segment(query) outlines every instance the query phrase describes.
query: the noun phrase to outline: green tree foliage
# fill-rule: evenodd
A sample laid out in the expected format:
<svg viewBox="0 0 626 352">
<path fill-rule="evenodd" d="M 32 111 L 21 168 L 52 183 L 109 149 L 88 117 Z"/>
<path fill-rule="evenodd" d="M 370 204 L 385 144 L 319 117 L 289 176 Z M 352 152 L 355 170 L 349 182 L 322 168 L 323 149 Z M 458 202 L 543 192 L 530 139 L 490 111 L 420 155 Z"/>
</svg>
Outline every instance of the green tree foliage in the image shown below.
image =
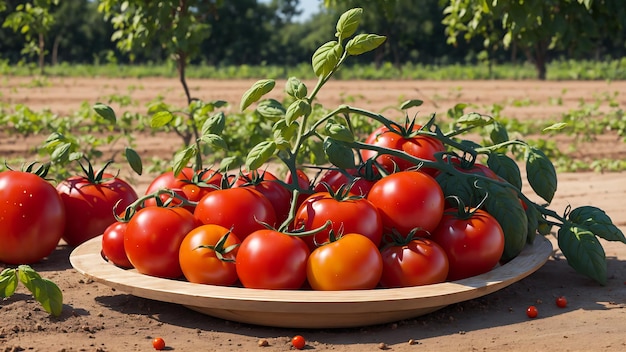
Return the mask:
<svg viewBox="0 0 626 352">
<path fill-rule="evenodd" d="M 456 44 L 458 36 L 462 34 L 468 40 L 474 37 L 483 37 L 485 49 L 492 51 L 502 46 L 506 48 L 519 48 L 536 67 L 538 79 L 546 79 L 546 66 L 549 52 L 557 50 L 565 50 L 570 55 L 589 52 L 597 47 L 597 43 L 608 33 L 619 33 L 623 31 L 626 20 L 626 12 L 623 0 L 460 0 L 451 0 L 444 11 L 445 17 L 443 21 L 445 25 L 449 43 Z"/>
</svg>

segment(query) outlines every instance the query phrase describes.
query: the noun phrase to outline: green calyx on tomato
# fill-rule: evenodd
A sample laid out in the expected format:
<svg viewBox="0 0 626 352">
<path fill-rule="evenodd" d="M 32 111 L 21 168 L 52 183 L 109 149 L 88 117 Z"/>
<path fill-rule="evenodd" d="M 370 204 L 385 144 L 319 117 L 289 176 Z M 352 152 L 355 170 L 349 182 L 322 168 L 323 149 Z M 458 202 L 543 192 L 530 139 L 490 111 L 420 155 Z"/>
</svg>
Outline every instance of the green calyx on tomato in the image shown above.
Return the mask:
<svg viewBox="0 0 626 352">
<path fill-rule="evenodd" d="M 220 260 L 226 262 L 230 262 L 234 263 L 236 259 L 227 257 L 227 254 L 232 253 L 239 245 L 239 243 L 234 244 L 226 246 L 229 236 L 233 233 L 229 229 L 218 241 L 215 245 L 211 245 L 203 244 L 197 246 L 194 250 L 202 249 L 204 248 L 209 249 L 215 252 L 216 257 Z"/>
</svg>

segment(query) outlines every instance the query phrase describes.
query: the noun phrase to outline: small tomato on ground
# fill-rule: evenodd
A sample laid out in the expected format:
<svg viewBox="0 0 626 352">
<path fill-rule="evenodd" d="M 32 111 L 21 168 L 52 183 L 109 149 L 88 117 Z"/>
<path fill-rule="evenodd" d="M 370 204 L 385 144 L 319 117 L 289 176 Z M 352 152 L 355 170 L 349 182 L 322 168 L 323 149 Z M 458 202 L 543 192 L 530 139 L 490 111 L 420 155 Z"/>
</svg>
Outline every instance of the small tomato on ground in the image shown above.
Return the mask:
<svg viewBox="0 0 626 352">
<path fill-rule="evenodd" d="M 306 345 L 306 341 L 304 337 L 300 335 L 297 335 L 293 337 L 291 341 L 292 345 L 295 349 L 300 350 L 304 349 L 305 345 Z"/>
</svg>

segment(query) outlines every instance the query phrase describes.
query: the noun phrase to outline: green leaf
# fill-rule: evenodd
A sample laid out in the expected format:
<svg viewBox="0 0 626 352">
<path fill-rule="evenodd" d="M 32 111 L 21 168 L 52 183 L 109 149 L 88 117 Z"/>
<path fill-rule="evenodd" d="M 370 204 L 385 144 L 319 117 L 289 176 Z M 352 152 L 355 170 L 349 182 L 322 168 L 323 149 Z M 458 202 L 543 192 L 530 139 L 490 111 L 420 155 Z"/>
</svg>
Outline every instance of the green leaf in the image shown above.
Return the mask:
<svg viewBox="0 0 626 352">
<path fill-rule="evenodd" d="M 386 39 L 386 37 L 373 34 L 359 34 L 347 42 L 346 47 L 346 52 L 350 55 L 356 56 L 375 49 L 381 45 Z"/>
<path fill-rule="evenodd" d="M 67 142 L 57 145 L 53 151 L 50 156 L 51 160 L 57 163 L 62 163 L 68 161 L 70 152 L 72 145 L 71 143 Z"/>
<path fill-rule="evenodd" d="M 204 123 L 201 130 L 203 135 L 212 134 L 221 134 L 225 127 L 226 118 L 224 112 L 219 112 L 209 117 Z"/>
<path fill-rule="evenodd" d="M 456 122 L 468 126 L 485 126 L 493 123 L 493 118 L 488 116 L 477 113 L 468 113 L 458 118 Z"/>
<path fill-rule="evenodd" d="M 274 154 L 276 150 L 276 145 L 274 141 L 264 141 L 254 146 L 247 156 L 245 163 L 248 170 L 255 170 L 259 168 L 271 158 Z"/>
<path fill-rule="evenodd" d="M 178 175 L 182 170 L 184 168 L 188 165 L 190 160 L 195 156 L 197 151 L 194 144 L 176 153 L 172 162 L 172 166 L 174 175 Z"/>
<path fill-rule="evenodd" d="M 484 209 L 495 218 L 500 224 L 504 232 L 505 238 L 505 246 L 502 260 L 506 262 L 517 256 L 523 249 L 527 241 L 528 229 L 528 220 L 525 212 L 517 196 L 507 188 L 490 182 L 485 186 L 488 196 L 484 204 Z"/>
<path fill-rule="evenodd" d="M 509 140 L 509 138 L 508 133 L 506 129 L 503 125 L 496 121 L 493 121 L 493 124 L 491 125 L 490 132 L 490 138 L 493 144 L 497 144 L 505 142 Z"/>
<path fill-rule="evenodd" d="M 112 124 L 116 124 L 116 116 L 114 111 L 110 106 L 100 103 L 96 103 L 93 107 L 94 111 L 100 116 Z"/>
<path fill-rule="evenodd" d="M 363 9 L 361 8 L 353 8 L 343 13 L 340 17 L 337 23 L 336 28 L 337 31 L 335 35 L 340 41 L 353 35 L 356 31 L 360 23 L 362 17 Z"/>
<path fill-rule="evenodd" d="M 325 129 L 328 136 L 334 139 L 345 142 L 351 142 L 355 141 L 355 137 L 351 130 L 347 126 L 334 122 L 330 121 L 325 125 Z"/>
<path fill-rule="evenodd" d="M 278 101 L 274 99 L 267 99 L 260 102 L 257 107 L 256 110 L 260 115 L 273 121 L 275 121 L 284 117 L 286 113 L 285 107 Z"/>
<path fill-rule="evenodd" d="M 354 153 L 352 149 L 346 146 L 339 141 L 329 137 L 325 137 L 323 144 L 324 152 L 328 159 L 330 163 L 340 168 L 347 169 L 352 169 L 356 167 Z"/>
<path fill-rule="evenodd" d="M 565 128 L 568 124 L 563 122 L 559 122 L 561 123 L 556 123 L 543 129 L 542 131 L 545 132 L 550 131 L 561 130 Z"/>
<path fill-rule="evenodd" d="M 525 158 L 526 160 L 527 178 L 531 187 L 537 195 L 544 199 L 549 204 L 552 200 L 557 188 L 557 180 L 556 171 L 552 163 L 540 149 L 531 146 L 527 146 Z"/>
<path fill-rule="evenodd" d="M 15 269 L 9 268 L 5 268 L 0 274 L 0 297 L 5 298 L 12 296 L 16 289 L 18 283 L 18 279 L 16 274 Z"/>
<path fill-rule="evenodd" d="M 404 102 L 400 105 L 400 109 L 403 110 L 409 109 L 409 108 L 413 107 L 417 107 L 422 105 L 424 101 L 416 99 L 411 99 L 413 100 L 408 100 Z"/>
<path fill-rule="evenodd" d="M 18 273 L 19 281 L 23 283 L 32 294 L 34 298 L 38 301 L 47 312 L 54 316 L 58 316 L 61 314 L 63 305 L 63 297 L 62 292 L 56 284 L 48 279 L 44 279 L 35 271 L 30 267 L 26 265 L 20 265 L 18 268 Z"/>
<path fill-rule="evenodd" d="M 311 107 L 307 100 L 302 99 L 298 99 L 291 103 L 287 109 L 285 116 L 285 120 L 288 125 L 292 124 L 296 119 L 302 116 L 308 116 L 311 112 Z"/>
<path fill-rule="evenodd" d="M 541 213 L 537 210 L 535 206 L 529 205 L 525 211 L 528 222 L 527 231 L 527 243 L 531 245 L 534 241 L 539 227 L 539 221 L 542 220 Z"/>
<path fill-rule="evenodd" d="M 166 110 L 163 110 L 158 112 L 153 115 L 150 122 L 150 126 L 153 128 L 159 128 L 164 126 L 171 122 L 174 116 L 171 112 Z"/>
<path fill-rule="evenodd" d="M 287 94 L 297 99 L 302 99 L 306 97 L 308 93 L 306 85 L 298 79 L 294 77 L 291 77 L 287 80 L 285 90 Z"/>
<path fill-rule="evenodd" d="M 290 140 L 297 135 L 299 127 L 299 123 L 296 121 L 287 126 L 285 119 L 281 119 L 275 123 L 272 127 L 274 140 L 278 148 L 282 150 L 287 150 L 291 148 Z"/>
<path fill-rule="evenodd" d="M 228 147 L 225 141 L 222 136 L 215 134 L 206 134 L 201 137 L 200 140 L 215 149 L 228 150 Z"/>
<path fill-rule="evenodd" d="M 335 68 L 339 61 L 343 53 L 343 49 L 341 45 L 336 41 L 329 41 L 318 48 L 315 52 L 312 57 L 312 64 L 314 72 L 317 77 L 325 77 L 329 75 Z"/>
<path fill-rule="evenodd" d="M 587 229 L 597 236 L 610 241 L 618 241 L 626 244 L 626 239 L 622 231 L 618 227 L 614 225 L 610 217 L 602 210 L 596 207 L 590 206 L 581 206 L 571 211 L 568 216 L 568 219 L 577 226 Z"/>
<path fill-rule="evenodd" d="M 501 153 L 490 153 L 487 162 L 487 166 L 492 170 L 498 175 L 514 186 L 520 191 L 522 187 L 522 181 L 520 169 L 515 161 L 506 155 Z"/>
<path fill-rule="evenodd" d="M 607 269 L 606 256 L 602 246 L 594 234 L 590 231 L 580 227 L 564 225 L 558 230 L 558 244 L 565 257 L 567 258 L 568 264 L 578 272 L 587 276 L 593 279 L 602 285 L 606 285 L 607 277 Z"/>
<path fill-rule="evenodd" d="M 142 161 L 138 153 L 133 149 L 129 147 L 125 147 L 124 154 L 127 160 L 133 171 L 137 173 L 138 175 L 142 175 L 143 168 L 142 163 Z"/>
<path fill-rule="evenodd" d="M 239 157 L 235 155 L 224 157 L 220 163 L 220 168 L 219 166 L 220 171 L 225 172 L 234 169 L 239 166 L 240 162 L 240 161 Z"/>
<path fill-rule="evenodd" d="M 243 111 L 253 103 L 257 101 L 264 95 L 270 92 L 275 86 L 275 81 L 271 79 L 264 79 L 256 82 L 243 94 L 242 99 L 240 105 L 240 111 Z"/>
</svg>

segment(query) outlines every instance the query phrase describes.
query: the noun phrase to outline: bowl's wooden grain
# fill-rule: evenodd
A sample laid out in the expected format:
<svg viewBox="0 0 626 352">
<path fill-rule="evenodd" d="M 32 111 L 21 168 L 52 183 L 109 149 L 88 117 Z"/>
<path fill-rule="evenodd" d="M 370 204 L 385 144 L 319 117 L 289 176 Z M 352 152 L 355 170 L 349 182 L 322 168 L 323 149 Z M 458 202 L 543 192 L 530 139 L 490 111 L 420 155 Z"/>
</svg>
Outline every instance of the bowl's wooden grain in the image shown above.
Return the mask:
<svg viewBox="0 0 626 352">
<path fill-rule="evenodd" d="M 363 326 L 391 322 L 415 317 L 429 313 L 451 304 L 483 296 L 503 288 L 529 275 L 541 267 L 548 259 L 552 251 L 552 243 L 539 235 L 533 245 L 525 248 L 520 255 L 508 263 L 497 267 L 488 273 L 457 281 L 425 286 L 402 288 L 347 291 L 275 290 L 263 290 L 195 284 L 183 281 L 158 278 L 140 274 L 134 270 L 125 270 L 108 263 L 101 255 L 101 235 L 77 247 L 70 255 L 70 263 L 79 272 L 95 281 L 140 297 L 179 304 L 208 315 L 233 321 L 268 326 L 296 328 L 334 328 Z"/>
</svg>

